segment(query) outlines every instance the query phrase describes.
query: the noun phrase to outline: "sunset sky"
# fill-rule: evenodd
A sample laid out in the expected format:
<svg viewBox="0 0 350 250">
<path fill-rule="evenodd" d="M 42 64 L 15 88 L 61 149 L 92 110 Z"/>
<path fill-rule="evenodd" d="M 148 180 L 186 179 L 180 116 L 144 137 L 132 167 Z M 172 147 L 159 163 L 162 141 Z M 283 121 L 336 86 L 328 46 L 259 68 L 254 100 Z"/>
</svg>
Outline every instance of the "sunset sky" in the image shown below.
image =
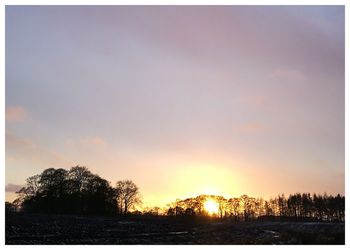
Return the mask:
<svg viewBox="0 0 350 250">
<path fill-rule="evenodd" d="M 299 192 L 344 194 L 345 177 L 344 130 L 345 115 L 344 104 L 344 6 L 334 6 L 152 6 L 50 6 L 6 6 L 6 200 L 13 200 L 15 190 L 25 183 L 25 179 L 50 167 L 67 169 L 79 164 L 115 184 L 118 180 L 131 179 L 138 185 L 143 196 L 144 206 L 164 205 L 176 199 L 205 194 L 219 194 L 229 197 L 244 195 L 268 198 L 284 193 Z"/>
</svg>

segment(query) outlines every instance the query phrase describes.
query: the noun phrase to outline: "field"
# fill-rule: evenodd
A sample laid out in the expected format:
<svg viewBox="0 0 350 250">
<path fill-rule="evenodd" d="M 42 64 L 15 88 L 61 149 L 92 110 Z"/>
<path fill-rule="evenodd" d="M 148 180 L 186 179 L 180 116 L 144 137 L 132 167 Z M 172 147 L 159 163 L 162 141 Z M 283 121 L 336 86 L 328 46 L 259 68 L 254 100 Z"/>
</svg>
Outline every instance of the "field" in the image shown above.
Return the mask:
<svg viewBox="0 0 350 250">
<path fill-rule="evenodd" d="M 6 215 L 6 232 L 5 242 L 10 245 L 33 244 L 84 244 L 103 245 L 120 244 L 124 245 L 131 244 L 223 244 L 345 244 L 344 223 L 296 222 L 236 222 L 213 220 L 205 220 L 193 218 L 186 218 L 157 217 L 153 216 L 127 217 L 83 216 L 42 214 L 11 213 Z"/>
</svg>

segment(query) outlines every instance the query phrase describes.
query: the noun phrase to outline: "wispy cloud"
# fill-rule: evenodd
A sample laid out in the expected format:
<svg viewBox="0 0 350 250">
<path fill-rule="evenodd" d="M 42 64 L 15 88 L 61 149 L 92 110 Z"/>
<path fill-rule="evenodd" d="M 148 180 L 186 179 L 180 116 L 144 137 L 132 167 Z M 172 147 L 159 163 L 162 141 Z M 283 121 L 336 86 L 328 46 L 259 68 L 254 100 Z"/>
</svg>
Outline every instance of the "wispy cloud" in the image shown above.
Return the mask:
<svg viewBox="0 0 350 250">
<path fill-rule="evenodd" d="M 266 103 L 266 98 L 260 95 L 245 95 L 243 96 L 239 96 L 237 99 L 238 102 L 253 106 L 260 106 Z"/>
<path fill-rule="evenodd" d="M 89 136 L 82 139 L 68 139 L 66 142 L 66 146 L 68 147 L 72 147 L 84 149 L 105 149 L 108 147 L 108 143 L 100 137 L 98 136 Z"/>
<path fill-rule="evenodd" d="M 5 186 L 5 192 L 16 192 L 20 190 L 20 189 L 24 186 L 15 184 L 9 183 Z"/>
<path fill-rule="evenodd" d="M 304 81 L 307 79 L 306 75 L 301 72 L 297 70 L 291 69 L 279 69 L 272 72 L 268 75 L 268 78 L 273 79 L 288 79 L 300 81 Z"/>
<path fill-rule="evenodd" d="M 77 138 L 71 138 L 66 140 L 64 150 L 65 154 L 71 157 L 71 159 L 75 159 L 80 164 L 87 165 L 91 166 L 98 163 L 111 158 L 115 154 L 111 152 L 108 144 L 105 140 L 98 136 L 87 136 L 89 137 Z"/>
<path fill-rule="evenodd" d="M 6 121 L 21 121 L 25 119 L 27 115 L 27 113 L 23 107 L 7 107 L 5 113 Z"/>
<path fill-rule="evenodd" d="M 23 161 L 25 162 L 29 160 L 38 164 L 48 166 L 48 165 L 52 166 L 59 165 L 71 165 L 71 161 L 64 156 L 56 152 L 54 152 L 44 147 L 40 146 L 32 140 L 24 138 L 19 137 L 15 135 L 8 131 L 7 131 L 5 135 L 6 153 L 6 162 L 8 163 L 16 161 Z"/>
<path fill-rule="evenodd" d="M 102 138 L 98 136 L 93 136 L 95 137 L 88 137 L 82 140 L 83 143 L 86 144 L 92 144 L 102 147 L 106 148 L 108 146 L 107 142 L 102 139 Z"/>
<path fill-rule="evenodd" d="M 259 131 L 264 131 L 268 130 L 268 127 L 263 125 L 254 123 L 249 123 L 251 124 L 247 124 L 237 125 L 234 129 L 236 130 L 234 131 L 242 132 Z"/>
</svg>

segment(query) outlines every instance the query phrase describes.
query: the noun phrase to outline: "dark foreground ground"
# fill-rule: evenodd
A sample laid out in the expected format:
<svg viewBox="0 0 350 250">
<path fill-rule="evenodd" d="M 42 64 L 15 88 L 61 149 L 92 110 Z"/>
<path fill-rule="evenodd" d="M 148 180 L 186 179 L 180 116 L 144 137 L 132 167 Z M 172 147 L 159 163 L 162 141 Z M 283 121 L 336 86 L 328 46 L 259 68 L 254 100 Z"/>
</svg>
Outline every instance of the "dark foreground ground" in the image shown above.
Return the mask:
<svg viewBox="0 0 350 250">
<path fill-rule="evenodd" d="M 110 217 L 92 217 L 61 215 L 27 214 L 15 213 L 6 215 L 6 244 L 131 244 L 345 244 L 344 223 L 291 222 L 231 222 L 201 221 L 193 219 L 179 219 L 163 217 L 128 217 L 124 218 Z"/>
</svg>

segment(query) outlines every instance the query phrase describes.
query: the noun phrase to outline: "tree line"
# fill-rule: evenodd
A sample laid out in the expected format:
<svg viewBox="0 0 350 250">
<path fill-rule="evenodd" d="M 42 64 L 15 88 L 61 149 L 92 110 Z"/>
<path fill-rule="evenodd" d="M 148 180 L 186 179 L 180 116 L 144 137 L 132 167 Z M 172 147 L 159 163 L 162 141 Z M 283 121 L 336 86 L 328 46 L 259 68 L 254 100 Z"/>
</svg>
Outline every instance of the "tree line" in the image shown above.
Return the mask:
<svg viewBox="0 0 350 250">
<path fill-rule="evenodd" d="M 345 221 L 345 197 L 339 194 L 335 196 L 325 194 L 321 195 L 317 194 L 301 193 L 292 194 L 287 197 L 283 194 L 268 200 L 243 195 L 239 197 L 227 199 L 223 196 L 203 195 L 182 200 L 178 199 L 164 207 L 143 208 L 143 211 L 133 210 L 135 206 L 141 204 L 141 195 L 137 186 L 130 180 L 119 181 L 113 186 L 106 180 L 97 175 L 91 173 L 86 167 L 76 166 L 69 170 L 49 168 L 39 174 L 26 178 L 26 185 L 18 191 L 18 197 L 12 204 L 6 203 L 6 210 L 14 210 L 19 207 L 24 211 L 80 214 L 113 215 L 123 214 L 175 216 L 210 216 L 204 205 L 206 201 L 211 200 L 215 201 L 217 205 L 217 212 L 212 216 L 224 219 L 239 221 L 264 220 L 276 218 L 290 220 L 333 221 Z"/>
<path fill-rule="evenodd" d="M 130 180 L 126 180 L 118 181 L 114 187 L 106 180 L 97 175 L 90 172 L 86 167 L 80 166 L 74 166 L 70 170 L 49 168 L 45 170 L 41 173 L 30 177 L 26 179 L 26 185 L 18 191 L 18 197 L 12 204 L 8 204 L 8 208 L 12 205 L 19 207 L 24 211 L 38 212 L 61 213 L 108 215 L 117 214 L 126 214 L 136 205 L 141 203 L 141 198 L 139 188 Z"/>
<path fill-rule="evenodd" d="M 316 194 L 310 195 L 310 193 L 297 193 L 292 194 L 287 197 L 283 194 L 277 197 L 266 200 L 260 198 L 256 198 L 243 195 L 237 198 L 231 198 L 227 199 L 222 196 L 208 195 L 201 195 L 193 198 L 189 198 L 182 200 L 178 199 L 174 202 L 168 204 L 166 209 L 162 209 L 158 207 L 148 209 L 148 214 L 160 214 L 172 216 L 209 216 L 208 211 L 205 210 L 204 203 L 208 200 L 214 200 L 217 204 L 217 213 L 213 216 L 225 219 L 230 219 L 238 221 L 263 220 L 272 220 L 277 218 L 283 220 L 335 221 L 345 221 L 345 197 L 339 194 L 335 196 L 325 194 L 321 195 Z"/>
</svg>

